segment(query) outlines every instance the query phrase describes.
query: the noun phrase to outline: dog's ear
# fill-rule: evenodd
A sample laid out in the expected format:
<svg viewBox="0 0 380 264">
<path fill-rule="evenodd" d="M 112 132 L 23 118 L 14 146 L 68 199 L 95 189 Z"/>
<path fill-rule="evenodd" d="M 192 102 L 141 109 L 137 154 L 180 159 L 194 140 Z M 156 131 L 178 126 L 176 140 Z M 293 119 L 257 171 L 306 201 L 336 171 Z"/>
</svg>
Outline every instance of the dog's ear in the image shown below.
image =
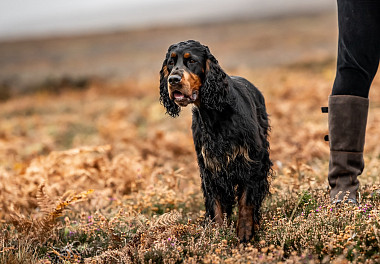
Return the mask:
<svg viewBox="0 0 380 264">
<path fill-rule="evenodd" d="M 160 100 L 161 104 L 165 107 L 167 112 L 170 116 L 174 117 L 178 116 L 181 109 L 174 101 L 170 99 L 167 84 L 167 80 L 169 73 L 167 67 L 167 62 L 169 55 L 169 53 L 168 53 L 163 63 L 162 68 L 160 71 Z"/>
<path fill-rule="evenodd" d="M 206 51 L 206 56 L 207 56 L 205 68 L 205 78 L 203 86 L 200 92 L 201 104 L 205 105 L 207 108 L 222 111 L 225 106 L 227 102 L 228 84 L 227 76 L 225 72 L 221 68 L 217 60 L 211 53 L 205 45 Z"/>
</svg>

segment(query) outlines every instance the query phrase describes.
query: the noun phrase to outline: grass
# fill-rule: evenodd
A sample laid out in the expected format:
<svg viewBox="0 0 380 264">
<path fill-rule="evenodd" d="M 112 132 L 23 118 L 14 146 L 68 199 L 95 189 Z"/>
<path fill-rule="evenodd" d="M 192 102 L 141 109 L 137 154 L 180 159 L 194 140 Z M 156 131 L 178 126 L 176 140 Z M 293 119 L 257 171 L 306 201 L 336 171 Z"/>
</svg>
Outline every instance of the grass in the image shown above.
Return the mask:
<svg viewBox="0 0 380 264">
<path fill-rule="evenodd" d="M 0 134 L 0 220 L 0 263 L 317 263 L 378 263 L 380 259 L 380 196 L 375 192 L 378 188 L 379 150 L 377 136 L 379 133 L 379 89 L 373 88 L 365 154 L 366 168 L 361 177 L 360 206 L 347 205 L 335 206 L 330 204 L 327 187 L 328 144 L 322 141 L 327 129 L 327 117 L 319 113 L 319 107 L 326 103 L 334 66 L 330 63 L 316 65 L 312 63 L 288 68 L 245 70 L 247 79 L 254 79 L 265 95 L 271 119 L 271 154 L 276 174 L 271 181 L 271 193 L 263 204 L 261 225 L 253 240 L 246 244 L 240 244 L 235 234 L 236 210 L 231 222 L 225 222 L 220 228 L 206 219 L 191 134 L 191 110 L 185 108 L 180 118 L 172 119 L 165 115 L 154 94 L 158 91 L 153 83 L 148 88 L 129 82 L 114 87 L 110 84 L 94 84 L 86 90 L 61 90 L 59 96 L 53 93 L 34 94 L 11 98 L 2 105 L 2 130 Z M 135 89 L 146 90 L 146 96 L 135 96 Z M 374 86 L 379 86 L 379 80 L 374 80 Z"/>
</svg>

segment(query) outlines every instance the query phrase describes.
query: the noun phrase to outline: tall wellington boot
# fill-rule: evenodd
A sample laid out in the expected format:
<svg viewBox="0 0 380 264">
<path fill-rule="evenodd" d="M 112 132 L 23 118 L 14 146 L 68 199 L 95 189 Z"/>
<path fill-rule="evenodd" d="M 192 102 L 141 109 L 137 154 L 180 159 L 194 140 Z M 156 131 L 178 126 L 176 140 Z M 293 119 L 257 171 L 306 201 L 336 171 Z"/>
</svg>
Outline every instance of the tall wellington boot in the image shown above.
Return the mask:
<svg viewBox="0 0 380 264">
<path fill-rule="evenodd" d="M 331 189 L 330 196 L 333 203 L 341 202 L 346 195 L 348 195 L 348 200 L 356 203 L 356 196 L 359 185 L 358 177 L 362 172 L 364 168 L 363 151 L 364 147 L 367 118 L 368 112 L 369 100 L 366 98 L 348 95 L 329 95 L 328 117 L 329 131 L 330 151 L 330 155 L 328 179 Z"/>
</svg>

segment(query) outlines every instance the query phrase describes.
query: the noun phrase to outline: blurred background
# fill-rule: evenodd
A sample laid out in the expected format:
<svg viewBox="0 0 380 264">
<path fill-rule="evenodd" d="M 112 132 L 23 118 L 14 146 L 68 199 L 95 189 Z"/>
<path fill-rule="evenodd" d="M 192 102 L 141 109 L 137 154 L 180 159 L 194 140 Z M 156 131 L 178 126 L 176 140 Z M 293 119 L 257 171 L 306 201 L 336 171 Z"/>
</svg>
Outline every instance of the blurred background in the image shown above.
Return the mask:
<svg viewBox="0 0 380 264">
<path fill-rule="evenodd" d="M 227 71 L 242 67 L 260 67 L 286 64 L 312 56 L 326 57 L 335 53 L 337 36 L 336 21 L 336 2 L 329 0 L 289 0 L 285 1 L 271 0 L 202 1 L 146 0 L 103 0 L 61 1 L 37 0 L 33 1 L 3 0 L 0 4 L 0 87 L 4 98 L 21 92 L 37 90 L 38 86 L 43 86 L 48 82 L 56 86 L 67 84 L 77 86 L 86 86 L 88 81 L 95 78 L 111 80 L 143 80 L 157 78 L 157 74 L 168 46 L 173 43 L 189 39 L 195 39 L 210 47 Z"/>
<path fill-rule="evenodd" d="M 219 1 L 213 0 L 204 1 L 196 0 L 190 2 L 167 0 L 132 0 L 128 1 L 116 0 L 107 1 L 103 0 L 61 1 L 37 0 L 30 2 L 4 0 L 1 4 L 1 21 L 0 32 L 3 39 L 15 37 L 20 37 L 40 35 L 56 35 L 86 32 L 95 32 L 119 29 L 121 30 L 139 27 L 148 27 L 160 25 L 184 25 L 229 20 L 254 19 L 277 16 L 313 13 L 331 10 L 336 6 L 333 1 L 324 0 L 318 1 L 307 1 L 295 0 L 283 1 L 269 0 L 264 2 L 256 0 Z"/>
</svg>

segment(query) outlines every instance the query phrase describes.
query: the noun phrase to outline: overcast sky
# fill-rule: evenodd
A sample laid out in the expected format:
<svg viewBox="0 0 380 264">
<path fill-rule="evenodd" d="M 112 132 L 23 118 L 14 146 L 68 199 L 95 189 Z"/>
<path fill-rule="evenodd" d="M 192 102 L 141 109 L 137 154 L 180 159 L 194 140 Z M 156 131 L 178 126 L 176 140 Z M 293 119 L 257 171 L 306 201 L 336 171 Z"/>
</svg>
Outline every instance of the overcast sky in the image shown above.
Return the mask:
<svg viewBox="0 0 380 264">
<path fill-rule="evenodd" d="M 173 24 L 184 24 L 205 21 L 228 19 L 239 17 L 252 17 L 257 18 L 284 14 L 325 10 L 334 10 L 336 3 L 331 0 L 233 0 L 226 1 L 219 0 L 91 0 L 0 0 L 0 39 L 5 39 L 29 36 L 87 32 L 102 31 L 110 29 L 124 29 L 136 27 Z"/>
</svg>

